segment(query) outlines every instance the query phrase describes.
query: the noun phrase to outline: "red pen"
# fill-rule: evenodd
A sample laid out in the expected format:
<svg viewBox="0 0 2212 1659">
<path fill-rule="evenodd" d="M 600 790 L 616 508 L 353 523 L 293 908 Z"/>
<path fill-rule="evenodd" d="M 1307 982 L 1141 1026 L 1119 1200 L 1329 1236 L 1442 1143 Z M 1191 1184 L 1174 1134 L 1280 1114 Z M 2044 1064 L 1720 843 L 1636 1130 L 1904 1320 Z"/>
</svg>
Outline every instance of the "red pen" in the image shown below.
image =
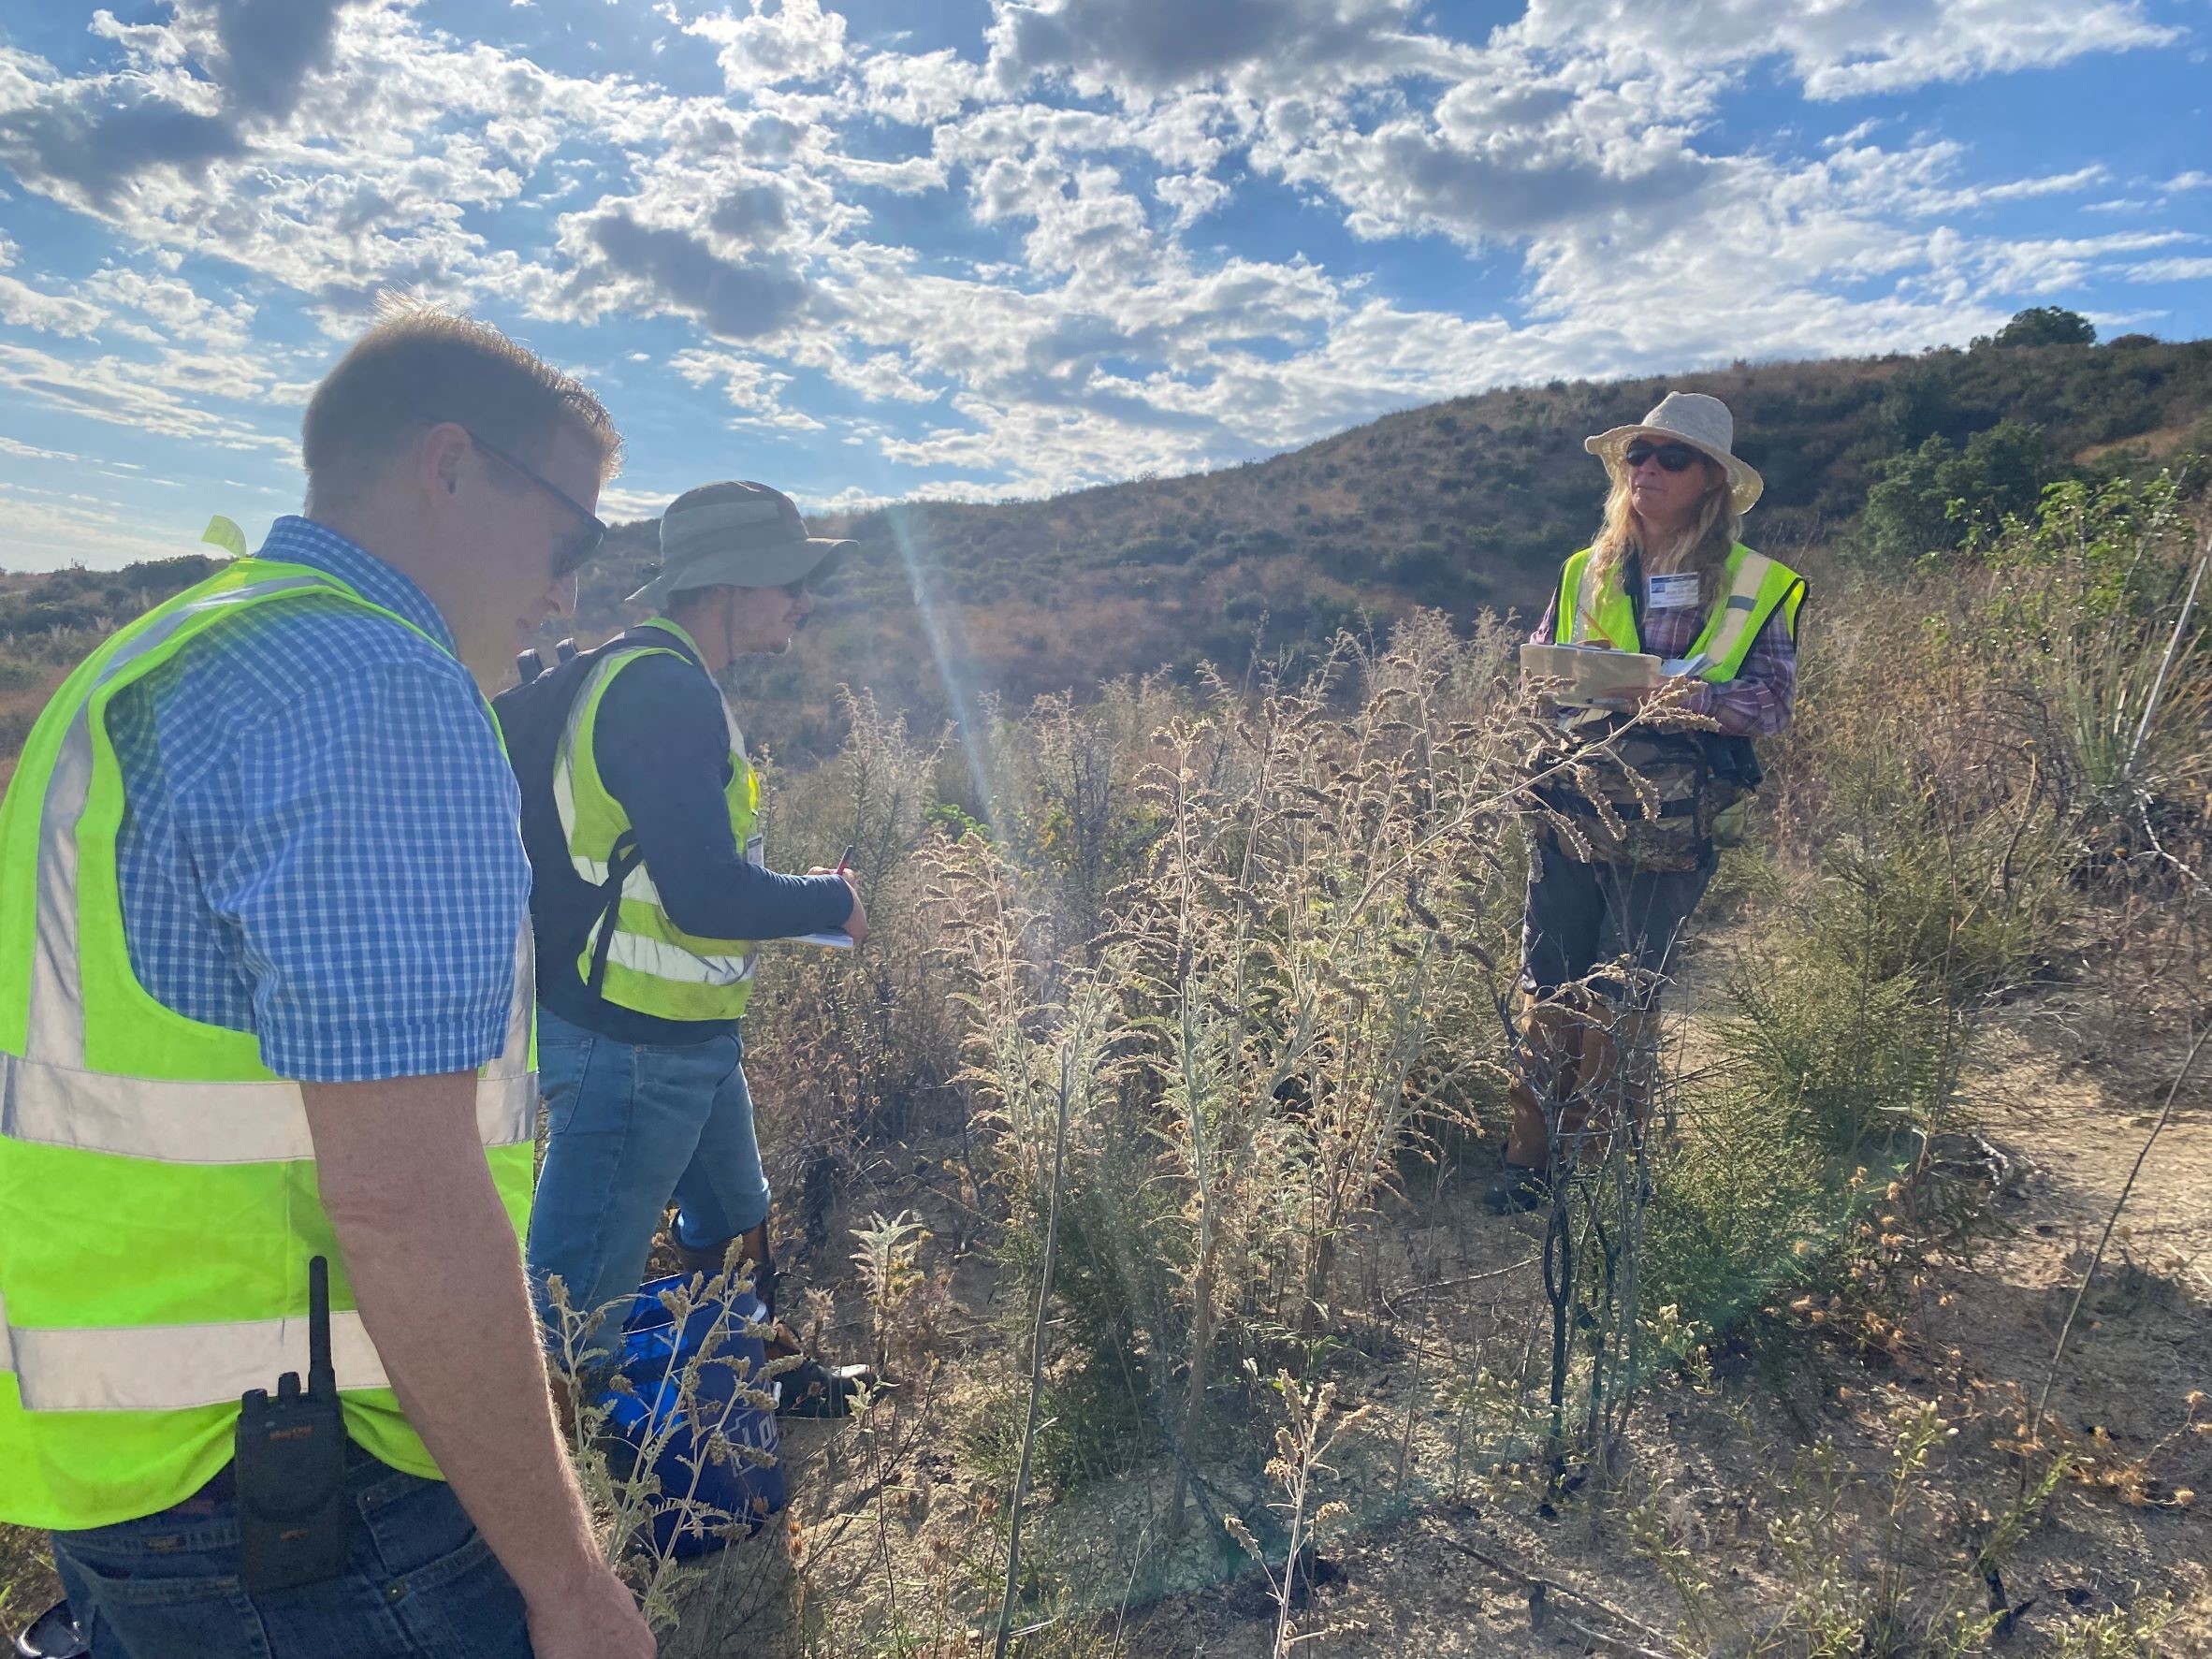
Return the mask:
<svg viewBox="0 0 2212 1659">
<path fill-rule="evenodd" d="M 849 844 L 845 847 L 838 865 L 833 873 L 839 876 L 843 876 L 849 873 L 851 863 L 855 851 L 855 845 Z"/>
</svg>

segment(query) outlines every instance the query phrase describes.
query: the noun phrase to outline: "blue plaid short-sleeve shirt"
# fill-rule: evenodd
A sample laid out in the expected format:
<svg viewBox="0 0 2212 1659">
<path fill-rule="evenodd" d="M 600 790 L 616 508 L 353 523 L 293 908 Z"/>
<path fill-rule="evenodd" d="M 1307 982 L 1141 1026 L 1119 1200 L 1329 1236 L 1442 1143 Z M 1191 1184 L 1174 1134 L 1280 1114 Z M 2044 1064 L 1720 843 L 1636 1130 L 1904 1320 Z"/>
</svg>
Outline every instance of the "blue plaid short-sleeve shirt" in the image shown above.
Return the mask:
<svg viewBox="0 0 2212 1659">
<path fill-rule="evenodd" d="M 264 1064 L 281 1075 L 311 1082 L 353 1082 L 470 1070 L 501 1052 L 530 880 L 517 825 L 517 791 L 483 701 L 436 607 L 409 578 L 335 532 L 299 517 L 276 521 L 261 556 L 326 569 L 422 632 L 327 599 L 310 598 L 257 608 L 212 630 L 112 700 L 109 717 L 126 794 L 116 858 L 132 969 L 153 997 L 187 1018 L 256 1034 Z"/>
</svg>

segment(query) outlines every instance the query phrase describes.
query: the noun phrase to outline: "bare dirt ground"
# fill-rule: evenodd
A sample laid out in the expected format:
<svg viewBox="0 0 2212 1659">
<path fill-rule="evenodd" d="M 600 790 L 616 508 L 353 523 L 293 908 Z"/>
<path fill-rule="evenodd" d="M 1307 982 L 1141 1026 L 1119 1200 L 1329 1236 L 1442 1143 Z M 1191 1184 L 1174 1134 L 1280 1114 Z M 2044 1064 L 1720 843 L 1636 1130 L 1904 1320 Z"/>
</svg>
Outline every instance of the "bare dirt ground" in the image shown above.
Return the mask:
<svg viewBox="0 0 2212 1659">
<path fill-rule="evenodd" d="M 1791 1589 L 1764 1524 L 1790 1493 L 1781 1476 L 1815 1438 L 1826 1436 L 1879 1483 L 1887 1456 L 1885 1409 L 1914 1398 L 1942 1399 L 1970 1444 L 1939 1468 L 1962 1508 L 2001 1506 L 2016 1482 L 2011 1460 L 1986 1449 L 1994 1403 L 2040 1390 L 2074 1288 L 2154 1119 L 2177 1053 L 2141 1050 L 2091 1072 L 2041 1035 L 2006 1039 L 1984 1088 L 1983 1133 L 2013 1161 L 2013 1180 L 1990 1205 L 1993 1235 L 1943 1256 L 1928 1276 L 1903 1356 L 1873 1362 L 1838 1350 L 1779 1393 L 1749 1366 L 1724 1367 L 1716 1389 L 1672 1383 L 1653 1390 L 1633 1423 L 1623 1483 L 1631 1492 L 1665 1483 L 1658 1508 L 1747 1629 Z M 2203 1508 L 2176 1506 L 2176 1492 L 2212 1492 L 2212 1438 L 2181 1433 L 2191 1390 L 2212 1390 L 2212 1100 L 2201 1087 L 2161 1135 L 2077 1324 L 2049 1401 L 2053 1424 L 2096 1463 L 2062 1489 L 2001 1575 L 2012 1603 L 2029 1602 L 2010 1648 L 2046 1652 L 2072 1622 L 2158 1591 L 2176 1595 L 2189 1609 L 2161 1638 L 2161 1653 L 2212 1653 L 2211 1529 Z M 1591 1596 L 1654 1631 L 1675 1632 L 1685 1608 L 1612 1516 L 1538 1519 L 1533 1494 L 1446 1506 L 1344 1543 L 1340 1583 L 1320 1589 L 1308 1623 L 1336 1626 L 1303 1649 L 1308 1654 L 1528 1654 L 1612 1651 L 1585 1634 L 1632 1628 L 1562 1591 Z M 1155 1655 L 1264 1655 L 1274 1633 L 1254 1594 L 1233 1587 L 1154 1608 L 1139 1625 L 1135 1652 Z M 1972 1611 L 1985 1607 L 1961 1560 L 1920 1562 L 1940 1581 L 1947 1573 Z M 1532 1628 L 1530 1576 L 1550 1579 L 1540 1628 Z M 1467 1547 L 1519 1571 L 1494 1571 Z"/>
<path fill-rule="evenodd" d="M 1958 1195 L 1976 1218 L 1922 1248 L 1896 1336 L 1877 1345 L 1785 1316 L 1764 1319 L 1759 1340 L 1719 1346 L 1709 1376 L 1659 1379 L 1635 1407 L 1611 1490 L 1547 1504 L 1535 1479 L 1512 1472 L 1536 1424 L 1467 1413 L 1466 1381 L 1484 1369 L 1506 1380 L 1541 1373 L 1538 1217 L 1501 1221 L 1479 1209 L 1489 1151 L 1476 1145 L 1384 1216 L 1348 1259 L 1361 1307 L 1332 1374 L 1370 1416 L 1339 1445 L 1326 1496 L 1351 1506 L 1297 1600 L 1301 1652 L 1309 1655 L 1635 1653 L 1742 1652 L 1829 1566 L 1846 1582 L 1897 1581 L 1906 1611 L 1938 1622 L 1995 1609 L 1974 1554 L 2021 1489 L 2016 1443 L 2096 1244 L 2183 1060 L 2181 1010 L 2130 1013 L 2088 991 L 2048 994 L 2000 1016 L 1966 1088 L 1965 1122 L 2000 1156 L 1986 1186 Z M 2186 1088 L 2140 1175 L 2056 1375 L 2041 1439 L 2071 1449 L 2076 1465 L 2001 1565 L 2014 1623 L 2001 1652 L 2052 1652 L 2098 1616 L 2170 1601 L 2178 1608 L 2153 1651 L 2212 1654 L 2212 1436 L 2189 1397 L 2212 1384 L 2212 1070 Z M 670 1652 L 701 1654 L 795 1649 L 790 1549 L 874 1623 L 898 1598 L 908 1651 L 959 1652 L 988 1628 L 1003 1490 L 962 1451 L 984 1391 L 1007 1384 L 996 1276 L 974 1251 L 954 1262 L 939 1335 L 945 1366 L 926 1413 L 907 1401 L 885 1418 L 874 1464 L 821 1428 L 786 1434 L 806 1495 L 786 1535 L 735 1550 Z M 1277 1616 L 1268 1585 L 1230 1546 L 1194 1524 L 1177 1544 L 1163 1541 L 1171 1469 L 1164 1461 L 1046 1497 L 1032 1512 L 1028 1546 L 1077 1586 L 1058 1614 L 1147 1659 L 1268 1654 Z M 901 1149 L 843 1209 L 916 1208 L 946 1245 L 971 1229 L 944 1176 L 948 1146 Z M 1913 1483 L 1912 1525 L 1888 1523 L 1898 1420 L 1926 1403 L 1948 1427 Z M 1256 1447 L 1231 1434 L 1204 1470 L 1216 1496 L 1253 1507 L 1272 1496 Z M 838 1295 L 832 1343 L 865 1330 L 830 1244 L 809 1270 Z M 1687 1601 L 1637 1540 L 1641 1530 L 1708 1587 Z"/>
</svg>

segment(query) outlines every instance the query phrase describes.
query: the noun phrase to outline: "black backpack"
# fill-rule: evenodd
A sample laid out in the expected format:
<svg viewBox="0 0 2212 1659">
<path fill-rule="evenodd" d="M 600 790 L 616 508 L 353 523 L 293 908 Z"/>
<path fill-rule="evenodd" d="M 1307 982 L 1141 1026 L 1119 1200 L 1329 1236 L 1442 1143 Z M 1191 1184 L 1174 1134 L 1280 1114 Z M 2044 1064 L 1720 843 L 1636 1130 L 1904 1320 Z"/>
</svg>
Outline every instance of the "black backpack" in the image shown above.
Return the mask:
<svg viewBox="0 0 2212 1659">
<path fill-rule="evenodd" d="M 532 914 L 540 956 L 571 962 L 592 928 L 603 918 L 587 983 L 595 996 L 603 982 L 622 886 L 643 857 L 633 836 L 626 833 L 612 850 L 606 880 L 595 885 L 575 875 L 553 793 L 553 775 L 560 741 L 575 702 L 598 663 L 611 651 L 643 643 L 626 632 L 588 651 L 578 651 L 573 639 L 560 642 L 555 664 L 547 669 L 533 649 L 516 659 L 521 681 L 491 700 L 520 789 L 522 835 L 532 871 Z"/>
</svg>

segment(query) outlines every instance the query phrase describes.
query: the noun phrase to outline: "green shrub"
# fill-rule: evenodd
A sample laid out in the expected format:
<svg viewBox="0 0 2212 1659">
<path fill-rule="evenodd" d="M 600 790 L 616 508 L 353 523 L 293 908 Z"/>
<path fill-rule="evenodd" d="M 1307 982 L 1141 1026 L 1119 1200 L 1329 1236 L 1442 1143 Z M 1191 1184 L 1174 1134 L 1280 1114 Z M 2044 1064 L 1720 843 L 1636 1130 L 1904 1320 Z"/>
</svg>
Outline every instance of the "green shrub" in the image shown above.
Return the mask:
<svg viewBox="0 0 2212 1659">
<path fill-rule="evenodd" d="M 2095 866 L 2145 854 L 2158 862 L 2163 833 L 2202 830 L 2212 777 L 2212 747 L 2204 740 L 2212 714 L 2212 583 L 2199 578 L 2203 533 L 2184 498 L 2183 479 L 2170 473 L 2148 480 L 2051 486 L 2033 523 L 2016 525 L 1986 549 L 1989 587 L 1978 621 L 1978 648 L 2038 714 L 2038 739 L 2049 787 L 2078 829 L 2084 857 Z"/>
<path fill-rule="evenodd" d="M 1878 557 L 1900 559 L 1960 547 L 1974 531 L 1991 531 L 2008 516 L 2030 511 L 2048 469 L 2045 440 L 2039 428 L 2008 418 L 1972 435 L 1962 450 L 1940 434 L 1928 438 L 1915 450 L 1885 462 L 1867 496 L 1861 539 Z"/>
<path fill-rule="evenodd" d="M 1180 564 L 1188 561 L 1198 548 L 1198 544 L 1186 534 L 1151 534 L 1128 542 L 1121 546 L 1118 557 L 1121 562 L 1134 564 Z"/>
<path fill-rule="evenodd" d="M 2004 347 L 2049 345 L 2087 345 L 2095 342 L 2096 330 L 2087 317 L 2063 308 L 2047 306 L 2030 308 L 2017 313 L 1994 337 L 1994 344 Z"/>
<path fill-rule="evenodd" d="M 1732 1080 L 1702 1094 L 1685 1113 L 1691 1130 L 1660 1163 L 1647 1221 L 1643 1302 L 1650 1309 L 1671 1307 L 1689 1331 L 1724 1331 L 1804 1271 L 1797 1249 L 1839 1230 L 1848 1206 L 1838 1195 L 1841 1181 L 1828 1163 L 1809 1152 L 1798 1114 L 1761 1097 L 1747 1080 Z"/>
</svg>

